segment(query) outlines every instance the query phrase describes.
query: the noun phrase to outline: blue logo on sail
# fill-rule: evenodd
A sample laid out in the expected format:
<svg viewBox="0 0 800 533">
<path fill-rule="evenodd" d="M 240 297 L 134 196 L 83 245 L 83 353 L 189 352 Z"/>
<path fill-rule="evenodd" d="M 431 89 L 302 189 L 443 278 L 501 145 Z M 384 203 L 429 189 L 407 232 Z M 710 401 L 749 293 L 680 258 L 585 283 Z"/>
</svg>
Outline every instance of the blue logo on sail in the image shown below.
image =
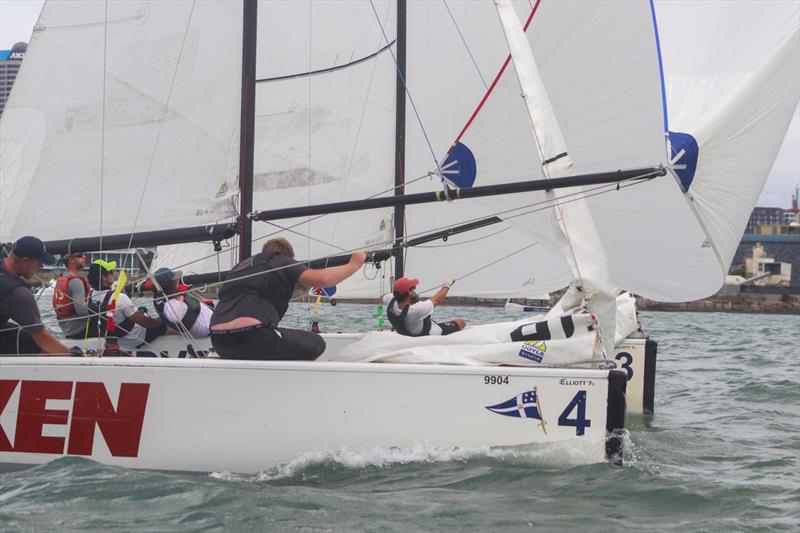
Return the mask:
<svg viewBox="0 0 800 533">
<path fill-rule="evenodd" d="M 451 149 L 444 162 L 440 166 L 444 179 L 459 188 L 469 188 L 474 184 L 476 177 L 476 162 L 473 154 L 464 144 L 457 142 Z"/>
<path fill-rule="evenodd" d="M 501 415 L 522 418 L 529 418 L 541 420 L 541 415 L 539 411 L 537 393 L 534 389 L 522 393 L 504 402 L 491 406 L 487 406 L 486 409 Z"/>
<path fill-rule="evenodd" d="M 699 148 L 696 140 L 691 134 L 670 131 L 668 132 L 671 149 L 671 157 L 673 160 L 673 169 L 680 180 L 684 193 L 688 192 L 690 186 L 694 177 L 697 165 L 699 154 Z M 682 151 L 684 153 L 677 157 Z"/>
</svg>

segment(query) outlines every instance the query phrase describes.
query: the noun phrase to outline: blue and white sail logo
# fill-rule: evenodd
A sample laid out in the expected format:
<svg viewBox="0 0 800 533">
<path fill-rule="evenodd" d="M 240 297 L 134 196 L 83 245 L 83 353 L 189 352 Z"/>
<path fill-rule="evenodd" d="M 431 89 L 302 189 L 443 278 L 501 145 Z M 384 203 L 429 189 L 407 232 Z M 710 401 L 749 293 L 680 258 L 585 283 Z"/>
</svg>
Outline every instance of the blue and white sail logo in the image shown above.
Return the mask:
<svg viewBox="0 0 800 533">
<path fill-rule="evenodd" d="M 540 401 L 536 390 L 534 389 L 522 393 L 508 400 L 498 404 L 486 407 L 488 410 L 501 415 L 520 418 L 530 418 L 542 421 Z M 543 422 L 541 427 L 544 429 Z"/>
</svg>

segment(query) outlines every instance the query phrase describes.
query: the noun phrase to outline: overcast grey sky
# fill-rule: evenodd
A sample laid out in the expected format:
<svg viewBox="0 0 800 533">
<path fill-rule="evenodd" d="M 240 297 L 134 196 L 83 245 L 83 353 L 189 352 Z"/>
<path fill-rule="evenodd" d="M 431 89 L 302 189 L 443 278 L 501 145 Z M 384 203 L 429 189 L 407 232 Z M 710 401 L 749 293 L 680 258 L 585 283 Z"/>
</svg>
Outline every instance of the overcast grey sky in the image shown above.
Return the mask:
<svg viewBox="0 0 800 533">
<path fill-rule="evenodd" d="M 789 207 L 792 195 L 796 186 L 800 185 L 800 120 L 796 109 L 795 114 L 782 147 L 777 157 L 758 203 L 758 206 Z M 44 0 L 0 0 L 0 50 L 10 49 L 15 42 L 29 40 L 31 30 L 37 19 Z"/>
</svg>

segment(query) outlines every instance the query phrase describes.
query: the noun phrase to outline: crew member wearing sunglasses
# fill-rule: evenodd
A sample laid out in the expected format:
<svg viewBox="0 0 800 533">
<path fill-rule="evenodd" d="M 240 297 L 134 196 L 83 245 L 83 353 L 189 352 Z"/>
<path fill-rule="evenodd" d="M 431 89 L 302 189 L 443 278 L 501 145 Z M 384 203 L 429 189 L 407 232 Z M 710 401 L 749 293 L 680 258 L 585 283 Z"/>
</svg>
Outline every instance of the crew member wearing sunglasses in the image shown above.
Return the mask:
<svg viewBox="0 0 800 533">
<path fill-rule="evenodd" d="M 89 312 L 87 303 L 91 289 L 87 278 L 80 272 L 86 267 L 87 257 L 82 253 L 75 253 L 62 256 L 65 266 L 65 272 L 57 278 L 53 294 L 52 304 L 62 331 L 67 338 L 78 339 L 83 338 L 86 334 L 86 318 Z"/>
</svg>

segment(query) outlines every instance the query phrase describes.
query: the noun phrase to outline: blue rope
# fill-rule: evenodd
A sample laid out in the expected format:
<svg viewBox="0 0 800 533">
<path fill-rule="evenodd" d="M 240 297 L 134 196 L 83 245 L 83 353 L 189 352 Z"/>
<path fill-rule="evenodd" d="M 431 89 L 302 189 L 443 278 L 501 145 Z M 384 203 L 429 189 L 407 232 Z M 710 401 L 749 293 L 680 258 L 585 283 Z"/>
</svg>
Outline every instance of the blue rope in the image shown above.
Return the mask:
<svg viewBox="0 0 800 533">
<path fill-rule="evenodd" d="M 391 54 L 402 83 L 420 127 L 422 131 L 423 136 L 430 151 L 440 179 L 446 199 L 449 200 L 449 189 L 445 182 L 442 171 L 433 148 L 423 124 L 403 75 L 401 71 L 395 54 L 392 48 L 389 48 Z M 373 0 L 369 1 L 379 26 L 382 32 L 384 39 L 387 44 L 390 42 L 374 4 Z"/>
</svg>

